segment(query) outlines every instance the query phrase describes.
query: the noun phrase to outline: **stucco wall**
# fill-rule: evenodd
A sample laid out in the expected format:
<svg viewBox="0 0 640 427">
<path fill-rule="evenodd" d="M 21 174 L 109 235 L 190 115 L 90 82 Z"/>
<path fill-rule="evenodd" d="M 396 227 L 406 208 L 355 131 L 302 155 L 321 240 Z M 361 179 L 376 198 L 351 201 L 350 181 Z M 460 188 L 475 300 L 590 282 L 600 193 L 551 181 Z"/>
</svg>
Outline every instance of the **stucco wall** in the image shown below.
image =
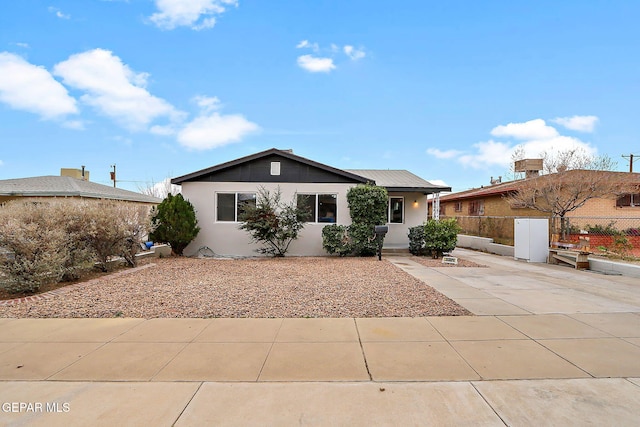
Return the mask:
<svg viewBox="0 0 640 427">
<path fill-rule="evenodd" d="M 409 228 L 423 223 L 426 218 L 427 200 L 426 196 L 420 193 L 408 193 L 390 192 L 388 197 L 404 197 L 404 207 L 405 211 L 404 218 L 404 223 L 392 223 L 388 224 L 389 230 L 384 242 L 384 247 L 399 247 L 408 248 L 409 244 L 408 233 Z"/>
<path fill-rule="evenodd" d="M 182 186 L 182 195 L 194 205 L 201 230 L 198 236 L 185 250 L 185 255 L 194 255 L 201 247 L 206 246 L 219 255 L 255 256 L 258 245 L 250 242 L 248 233 L 238 228 L 241 223 L 233 222 L 216 222 L 216 192 L 256 192 L 261 186 L 270 191 L 274 191 L 279 187 L 282 194 L 282 201 L 287 203 L 294 199 L 296 193 L 337 194 L 337 224 L 349 225 L 351 221 L 346 196 L 348 190 L 356 184 L 298 183 L 281 183 L 207 182 L 184 182 Z M 408 247 L 408 228 L 422 223 L 425 219 L 426 205 L 426 196 L 419 193 L 390 193 L 390 196 L 405 196 L 405 220 L 403 224 L 389 224 L 389 232 L 385 239 L 385 246 L 399 247 L 398 246 Z M 322 246 L 322 229 L 328 223 L 307 223 L 296 241 L 292 243 L 289 249 L 289 255 L 310 256 L 327 255 Z"/>
</svg>

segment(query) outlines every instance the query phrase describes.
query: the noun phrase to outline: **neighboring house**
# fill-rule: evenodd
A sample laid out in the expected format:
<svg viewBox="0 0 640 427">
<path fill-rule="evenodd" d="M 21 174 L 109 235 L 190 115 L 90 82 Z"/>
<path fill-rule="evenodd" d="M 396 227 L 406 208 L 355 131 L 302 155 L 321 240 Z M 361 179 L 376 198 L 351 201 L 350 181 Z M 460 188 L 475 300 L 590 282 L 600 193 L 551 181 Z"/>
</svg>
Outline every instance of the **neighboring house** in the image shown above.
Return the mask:
<svg viewBox="0 0 640 427">
<path fill-rule="evenodd" d="M 483 236 L 495 238 L 498 243 L 513 244 L 513 222 L 500 220 L 499 217 L 544 217 L 549 218 L 551 214 L 528 208 L 511 207 L 505 196 L 517 191 L 523 180 L 514 180 L 441 196 L 439 213 L 441 217 L 457 217 L 460 225 L 466 230 Z M 623 172 L 608 172 L 613 180 L 619 181 L 621 185 L 635 184 L 638 190 L 632 194 L 590 199 L 581 207 L 566 214 L 571 224 L 579 228 L 589 225 L 593 226 L 597 225 L 604 226 L 618 218 L 633 219 L 621 221 L 617 227 L 626 228 L 639 224 L 634 218 L 640 219 L 640 174 Z M 546 179 L 547 175 L 541 175 L 530 179 Z"/>
<path fill-rule="evenodd" d="M 542 216 L 549 217 L 548 213 L 540 212 L 533 209 L 526 209 L 510 206 L 505 197 L 510 193 L 516 192 L 523 180 L 516 180 L 482 187 L 461 192 L 440 196 L 440 215 L 447 216 Z M 634 194 L 628 193 L 620 196 L 612 195 L 606 198 L 596 198 L 588 200 L 585 205 L 567 214 L 568 217 L 635 217 L 640 218 L 640 173 L 614 172 L 608 172 L 613 180 L 618 181 L 621 185 L 635 184 L 638 190 Z M 544 179 L 549 175 L 542 175 L 533 179 Z M 587 171 L 579 171 L 583 174 Z"/>
<path fill-rule="evenodd" d="M 359 184 L 372 183 L 386 188 L 389 193 L 389 232 L 385 239 L 385 247 L 408 247 L 408 228 L 425 222 L 427 211 L 427 195 L 451 190 L 447 187 L 436 186 L 405 170 L 342 170 L 295 155 L 291 150 L 271 149 L 172 179 L 172 184 L 182 185 L 182 195 L 194 205 L 201 230 L 196 239 L 190 244 L 185 253 L 193 254 L 205 246 L 222 255 L 255 255 L 256 244 L 250 242 L 249 234 L 239 228 L 243 205 L 255 203 L 258 191 L 261 187 L 272 192 L 280 188 L 283 202 L 295 201 L 308 205 L 313 217 L 305 226 L 298 239 L 291 244 L 289 253 L 295 255 L 321 255 L 326 254 L 322 247 L 322 227 L 333 223 L 347 225 L 351 222 L 346 195 L 349 189 Z"/>
<path fill-rule="evenodd" d="M 74 198 L 87 199 L 114 200 L 139 203 L 151 206 L 159 204 L 162 200 L 155 197 L 91 182 L 87 180 L 80 179 L 69 176 L 41 176 L 35 177 L 0 180 L 0 204 L 17 199 L 28 201 L 41 201 L 53 198 Z"/>
</svg>

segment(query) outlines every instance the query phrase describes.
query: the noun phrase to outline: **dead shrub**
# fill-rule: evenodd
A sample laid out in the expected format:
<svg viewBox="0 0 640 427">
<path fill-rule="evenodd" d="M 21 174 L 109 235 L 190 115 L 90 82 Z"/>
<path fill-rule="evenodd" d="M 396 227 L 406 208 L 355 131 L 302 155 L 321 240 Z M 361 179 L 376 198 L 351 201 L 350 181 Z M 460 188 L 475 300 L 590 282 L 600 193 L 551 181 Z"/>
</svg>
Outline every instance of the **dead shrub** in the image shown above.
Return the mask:
<svg viewBox="0 0 640 427">
<path fill-rule="evenodd" d="M 135 254 L 140 250 L 140 245 L 149 230 L 148 208 L 128 203 L 103 201 L 84 201 L 74 200 L 55 200 L 39 203 L 16 201 L 10 202 L 0 209 L 0 247 L 7 253 L 0 261 L 0 286 L 13 293 L 29 293 L 37 291 L 43 284 L 68 280 L 76 280 L 97 263 L 101 270 L 108 271 L 109 261 L 121 256 L 129 266 L 136 266 Z"/>
<path fill-rule="evenodd" d="M 8 251 L 3 262 L 0 262 L 0 269 L 2 273 L 1 286 L 10 292 L 18 293 L 23 292 L 36 292 L 42 284 L 60 281 L 64 274 L 64 269 L 69 259 L 69 252 L 68 237 L 64 230 L 52 215 L 48 215 L 48 210 L 41 204 L 13 203 L 0 209 L 0 247 Z"/>
</svg>

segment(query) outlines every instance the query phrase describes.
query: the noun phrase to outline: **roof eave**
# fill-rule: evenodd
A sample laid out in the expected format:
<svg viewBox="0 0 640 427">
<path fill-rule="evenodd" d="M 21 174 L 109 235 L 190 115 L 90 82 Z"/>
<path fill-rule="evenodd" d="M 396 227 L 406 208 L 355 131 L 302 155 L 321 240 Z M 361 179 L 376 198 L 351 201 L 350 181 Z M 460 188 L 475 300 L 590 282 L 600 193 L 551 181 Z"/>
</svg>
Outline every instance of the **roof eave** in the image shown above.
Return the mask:
<svg viewBox="0 0 640 427">
<path fill-rule="evenodd" d="M 420 192 L 426 194 L 430 194 L 442 192 L 450 192 L 452 187 L 413 187 L 391 186 L 385 186 L 386 190 L 390 192 Z"/>
</svg>

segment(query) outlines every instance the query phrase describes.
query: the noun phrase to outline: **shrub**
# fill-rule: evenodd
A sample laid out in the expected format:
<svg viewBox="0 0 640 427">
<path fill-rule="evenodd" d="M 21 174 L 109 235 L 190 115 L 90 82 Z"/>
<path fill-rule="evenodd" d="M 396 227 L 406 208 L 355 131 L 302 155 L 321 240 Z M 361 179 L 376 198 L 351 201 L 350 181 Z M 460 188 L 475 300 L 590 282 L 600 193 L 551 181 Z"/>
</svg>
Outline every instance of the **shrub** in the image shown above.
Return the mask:
<svg viewBox="0 0 640 427">
<path fill-rule="evenodd" d="M 460 228 L 455 218 L 449 218 L 451 219 L 434 220 L 432 219 L 427 221 L 424 225 L 424 234 L 425 250 L 435 258 L 438 258 L 442 256 L 444 252 L 452 251 L 455 247 L 457 242 L 457 235 L 460 230 Z"/>
<path fill-rule="evenodd" d="M 604 226 L 599 224 L 592 226 L 587 224 L 585 228 L 590 234 L 603 235 L 612 235 L 610 236 L 621 234 L 615 227 L 616 221 L 611 221 L 608 225 Z"/>
<path fill-rule="evenodd" d="M 197 224 L 197 219 L 193 205 L 180 194 L 174 195 L 168 194 L 166 198 L 155 208 L 151 211 L 152 219 L 152 226 L 153 230 L 149 236 L 151 240 L 159 242 L 166 242 L 170 244 L 173 252 L 177 255 L 182 255 L 184 250 L 187 246 L 198 234 L 200 230 Z"/>
<path fill-rule="evenodd" d="M 381 225 L 387 223 L 388 201 L 388 194 L 385 188 L 367 184 L 365 185 L 358 185 L 349 189 L 347 193 L 347 197 L 352 223 L 349 227 L 349 234 L 352 244 L 353 251 L 356 255 L 365 256 L 371 256 L 377 254 L 377 240 L 375 239 L 374 230 L 375 225 Z"/>
<path fill-rule="evenodd" d="M 46 215 L 41 207 L 33 205 L 18 206 L 14 205 L 15 209 L 3 208 L 0 223 L 0 246 L 9 251 L 7 259 L 0 263 L 0 269 L 3 275 L 2 280 L 2 287 L 11 293 L 36 292 L 42 285 L 58 281 L 62 278 L 68 255 L 67 237 L 63 229 L 52 224 L 53 219 Z"/>
<path fill-rule="evenodd" d="M 424 225 L 420 225 L 409 228 L 409 234 L 408 232 L 409 242 L 409 250 L 411 254 L 418 256 L 422 256 L 427 255 L 427 251 L 425 245 L 425 238 Z"/>
<path fill-rule="evenodd" d="M 292 241 L 296 240 L 309 215 L 305 209 L 296 205 L 295 200 L 287 204 L 281 202 L 281 192 L 279 188 L 272 194 L 264 188 L 260 188 L 258 192 L 255 207 L 247 206 L 243 216 L 243 222 L 239 228 L 249 232 L 252 241 L 265 244 L 260 248 L 256 250 L 260 253 L 267 254 L 278 257 L 284 257 Z"/>
<path fill-rule="evenodd" d="M 9 253 L 0 260 L 0 280 L 2 287 L 11 292 L 34 292 L 47 283 L 78 279 L 86 271 L 92 268 L 96 259 L 103 270 L 107 269 L 107 261 L 113 256 L 121 256 L 131 265 L 135 265 L 135 255 L 148 228 L 147 208 L 130 204 L 111 202 L 68 200 L 60 201 L 55 200 L 42 203 L 10 202 L 0 210 L 0 247 Z"/>
<path fill-rule="evenodd" d="M 612 243 L 610 249 L 619 255 L 624 258 L 629 256 L 634 247 L 633 246 L 625 235 L 620 234 L 613 236 Z"/>
<path fill-rule="evenodd" d="M 351 254 L 353 250 L 351 239 L 349 235 L 349 226 L 333 224 L 325 226 L 322 230 L 323 248 L 330 254 L 336 254 L 342 257 Z"/>
<path fill-rule="evenodd" d="M 143 241 L 150 228 L 147 208 L 143 206 L 114 202 L 103 201 L 105 202 L 94 202 L 89 205 L 87 223 L 90 245 L 95 254 L 99 266 L 104 272 L 109 269 L 109 261 L 114 257 L 122 257 L 129 266 L 136 266 L 135 254 L 140 250 Z"/>
<path fill-rule="evenodd" d="M 63 265 L 63 272 L 62 281 L 70 281 L 79 279 L 84 274 L 94 266 L 95 253 L 91 245 L 91 240 L 87 232 L 87 213 L 90 209 L 89 203 L 76 200 L 68 200 L 70 201 L 57 202 L 50 204 L 50 211 L 48 215 L 56 221 L 55 228 L 63 224 L 66 237 L 66 247 L 68 251 L 68 255 Z"/>
</svg>

